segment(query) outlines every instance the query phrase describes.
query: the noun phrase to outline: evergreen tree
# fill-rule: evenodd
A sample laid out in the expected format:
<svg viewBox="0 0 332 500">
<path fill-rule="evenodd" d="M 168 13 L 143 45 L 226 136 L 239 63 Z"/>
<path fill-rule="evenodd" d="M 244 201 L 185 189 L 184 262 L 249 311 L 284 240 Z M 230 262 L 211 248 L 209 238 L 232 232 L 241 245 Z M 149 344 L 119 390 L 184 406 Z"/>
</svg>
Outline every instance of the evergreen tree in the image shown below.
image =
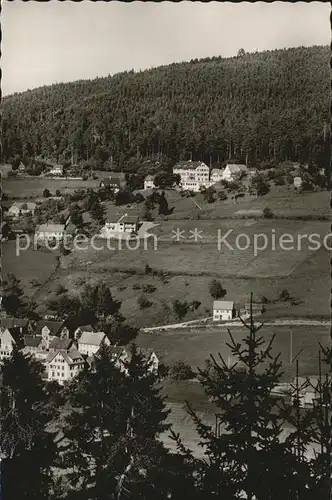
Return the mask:
<svg viewBox="0 0 332 500">
<path fill-rule="evenodd" d="M 300 469 L 290 444 L 282 440 L 284 419 L 278 407 L 278 399 L 272 396 L 272 391 L 282 376 L 279 356 L 273 357 L 271 353 L 273 339 L 265 344 L 263 337 L 257 335 L 263 325 L 254 325 L 252 314 L 248 323 L 241 320 L 249 335 L 240 342 L 235 341 L 231 333 L 228 345 L 235 361 L 230 367 L 220 355 L 220 363 L 212 356 L 212 362 L 204 369 L 199 370 L 199 378 L 206 393 L 221 411 L 217 416 L 217 423 L 215 431 L 198 417 L 192 408 L 188 406 L 189 412 L 193 418 L 206 453 L 206 459 L 201 461 L 196 474 L 199 478 L 199 486 L 207 499 L 224 497 L 228 499 L 245 498 L 252 500 L 272 500 L 286 498 L 310 498 L 308 490 L 308 477 L 306 473 L 299 475 Z M 173 436 L 181 448 L 180 436 Z"/>
<path fill-rule="evenodd" d="M 0 452 L 2 460 L 2 498 L 20 500 L 49 500 L 53 482 L 52 469 L 56 460 L 56 447 L 52 433 L 47 428 L 56 415 L 55 407 L 50 404 L 50 396 L 42 379 L 44 368 L 42 364 L 23 354 L 14 346 L 11 358 L 5 359 L 1 368 L 1 401 L 0 424 Z"/>
<path fill-rule="evenodd" d="M 91 207 L 90 206 L 89 212 L 91 216 L 100 226 L 104 225 L 106 218 L 106 212 L 105 207 L 98 202 L 94 202 Z"/>
<path fill-rule="evenodd" d="M 168 215 L 169 213 L 169 208 L 167 200 L 164 192 L 163 190 L 159 197 L 158 204 L 159 202 L 159 215 Z"/>
<path fill-rule="evenodd" d="M 96 358 L 94 370 L 80 374 L 71 392 L 69 402 L 73 410 L 65 420 L 64 433 L 68 444 L 64 449 L 64 466 L 72 468 L 68 475 L 69 483 L 79 494 L 78 498 L 86 498 L 85 491 L 91 500 L 107 498 L 117 500 L 123 499 L 128 492 L 136 499 L 161 498 L 168 498 L 160 495 L 160 483 L 158 477 L 163 477 L 162 459 L 168 455 L 157 438 L 158 434 L 167 428 L 164 422 L 167 415 L 164 403 L 157 388 L 158 376 L 149 372 L 147 363 L 134 347 L 131 352 L 129 360 L 117 365 L 113 359 L 109 348 L 103 348 Z"/>
</svg>

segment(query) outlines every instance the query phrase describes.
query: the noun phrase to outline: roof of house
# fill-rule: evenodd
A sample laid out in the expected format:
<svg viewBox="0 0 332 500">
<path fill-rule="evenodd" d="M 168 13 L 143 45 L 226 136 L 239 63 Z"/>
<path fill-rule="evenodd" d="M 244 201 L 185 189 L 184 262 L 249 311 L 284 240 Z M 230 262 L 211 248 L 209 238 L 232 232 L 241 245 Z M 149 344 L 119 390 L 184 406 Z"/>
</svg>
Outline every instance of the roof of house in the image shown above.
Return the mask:
<svg viewBox="0 0 332 500">
<path fill-rule="evenodd" d="M 56 356 L 60 353 L 68 364 L 71 364 L 76 362 L 80 362 L 84 361 L 84 359 L 80 353 L 75 348 L 67 352 L 64 350 L 58 350 L 52 353 L 50 353 L 46 359 L 46 363 L 47 363 L 51 362 L 54 358 Z"/>
<path fill-rule="evenodd" d="M 78 341 L 79 344 L 85 344 L 89 345 L 100 346 L 106 336 L 104 332 L 94 332 L 84 331 Z"/>
<path fill-rule="evenodd" d="M 128 353 L 124 347 L 118 346 L 110 346 L 109 349 L 112 356 L 112 354 L 115 355 L 117 357 L 122 354 L 124 354 L 128 356 Z"/>
<path fill-rule="evenodd" d="M 247 169 L 246 165 L 240 164 L 227 164 L 225 168 L 229 168 L 227 169 L 232 173 L 236 173 L 243 172 L 247 171 Z"/>
<path fill-rule="evenodd" d="M 135 224 L 139 222 L 139 220 L 138 216 L 128 216 L 124 217 L 121 221 L 121 222 L 126 223 L 135 223 Z"/>
<path fill-rule="evenodd" d="M 81 325 L 83 326 L 79 326 L 76 330 L 76 331 L 79 330 L 83 332 L 94 332 L 94 328 L 90 325 Z"/>
<path fill-rule="evenodd" d="M 20 329 L 19 327 L 12 327 L 5 329 L 8 330 L 12 338 L 15 343 L 16 344 L 23 347 L 23 338 L 21 334 Z"/>
<path fill-rule="evenodd" d="M 63 224 L 45 223 L 47 224 L 42 224 L 38 226 L 37 225 L 36 232 L 50 233 L 59 232 L 63 232 L 65 229 L 65 225 Z"/>
<path fill-rule="evenodd" d="M 218 174 L 218 175 L 222 174 L 223 170 L 224 169 L 218 169 L 214 168 L 216 169 L 212 169 L 211 173 L 211 177 L 213 174 Z"/>
<path fill-rule="evenodd" d="M 232 301 L 225 301 L 215 300 L 213 303 L 213 309 L 219 309 L 228 310 L 232 310 L 234 307 L 234 302 Z"/>
<path fill-rule="evenodd" d="M 207 166 L 204 162 L 198 161 L 192 161 L 188 160 L 190 161 L 181 161 L 177 163 L 174 167 L 174 169 L 192 170 L 196 170 L 199 166 Z"/>
<path fill-rule="evenodd" d="M 56 337 L 51 341 L 51 342 L 49 347 L 52 349 L 61 350 L 65 350 L 69 349 L 73 341 L 71 340 L 73 339 L 63 339 Z"/>
<path fill-rule="evenodd" d="M 155 175 L 152 175 L 150 174 L 145 177 L 145 181 L 154 181 L 155 177 Z"/>
<path fill-rule="evenodd" d="M 2 329 L 6 328 L 19 327 L 23 328 L 28 326 L 29 325 L 29 321 L 28 319 L 14 318 L 1 318 L 0 322 L 0 326 Z"/>
<path fill-rule="evenodd" d="M 51 335 L 57 335 L 61 330 L 64 325 L 64 323 L 62 322 L 45 320 L 41 320 L 36 323 L 35 329 L 35 333 L 40 335 L 44 326 L 47 326 L 50 331 Z"/>
<path fill-rule="evenodd" d="M 29 335 L 24 335 L 24 339 L 23 337 L 24 342 L 24 346 L 29 347 L 38 347 L 42 339 L 42 337 L 41 336 Z"/>
</svg>

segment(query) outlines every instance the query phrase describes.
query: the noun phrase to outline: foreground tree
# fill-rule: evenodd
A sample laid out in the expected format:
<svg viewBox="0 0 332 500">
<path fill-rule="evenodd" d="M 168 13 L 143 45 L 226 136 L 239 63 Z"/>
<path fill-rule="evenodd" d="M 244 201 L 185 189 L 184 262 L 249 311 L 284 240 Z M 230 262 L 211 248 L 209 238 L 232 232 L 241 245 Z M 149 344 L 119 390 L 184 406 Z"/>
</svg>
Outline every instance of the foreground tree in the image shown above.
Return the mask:
<svg viewBox="0 0 332 500">
<path fill-rule="evenodd" d="M 273 339 L 266 343 L 257 333 L 263 325 L 255 325 L 251 314 L 250 322 L 241 321 L 248 330 L 248 335 L 240 342 L 236 341 L 229 331 L 230 341 L 228 345 L 235 361 L 230 365 L 220 356 L 219 363 L 214 357 L 204 370 L 199 370 L 199 378 L 207 394 L 220 410 L 216 418 L 216 430 L 204 423 L 189 405 L 188 410 L 193 418 L 206 453 L 206 459 L 196 462 L 196 474 L 197 486 L 204 494 L 204 498 L 210 499 L 223 497 L 229 499 L 246 498 L 250 500 L 272 500 L 285 498 L 304 499 L 311 499 L 309 489 L 310 479 L 309 468 L 304 464 L 297 461 L 290 442 L 282 440 L 284 419 L 278 407 L 278 399 L 271 395 L 282 374 L 279 356 L 272 356 Z M 181 449 L 190 457 L 190 452 L 184 449 L 179 436 L 172 434 Z"/>
<path fill-rule="evenodd" d="M 11 316 L 20 315 L 25 307 L 25 303 L 23 297 L 23 291 L 20 284 L 20 280 L 17 279 L 13 273 L 8 273 L 6 279 L 2 283 L 2 300 L 1 304 L 6 313 Z"/>
<path fill-rule="evenodd" d="M 170 486 L 169 481 L 164 480 L 165 472 L 162 463 L 167 455 L 166 451 L 158 440 L 158 435 L 168 427 L 165 423 L 167 413 L 163 399 L 157 386 L 158 376 L 149 370 L 149 364 L 134 346 L 128 360 L 118 364 L 113 360 L 111 349 L 103 348 L 96 360 L 94 370 L 82 373 L 78 378 L 70 394 L 69 403 L 72 409 L 70 415 L 65 419 L 64 434 L 68 442 L 64 449 L 64 466 L 72 468 L 68 474 L 69 483 L 73 490 L 68 498 L 88 498 L 92 500 L 114 499 L 119 500 L 129 493 L 138 499 L 159 498 L 167 498 L 166 494 Z"/>
<path fill-rule="evenodd" d="M 40 363 L 21 353 L 15 346 L 11 358 L 5 360 L 1 369 L 1 401 L 0 424 L 0 453 L 2 460 L 2 498 L 20 500 L 49 500 L 53 482 L 52 468 L 56 460 L 56 448 L 53 435 L 47 428 L 56 414 L 54 407 L 50 403 L 51 399 L 42 379 L 43 367 Z"/>
</svg>

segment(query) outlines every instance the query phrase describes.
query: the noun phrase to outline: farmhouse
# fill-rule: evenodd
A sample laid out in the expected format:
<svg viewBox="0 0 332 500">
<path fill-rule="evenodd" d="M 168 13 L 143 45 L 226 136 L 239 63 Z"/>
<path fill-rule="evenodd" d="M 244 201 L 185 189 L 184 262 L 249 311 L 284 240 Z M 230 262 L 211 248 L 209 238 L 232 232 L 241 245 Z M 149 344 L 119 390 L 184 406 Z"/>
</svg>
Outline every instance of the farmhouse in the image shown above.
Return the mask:
<svg viewBox="0 0 332 500">
<path fill-rule="evenodd" d="M 45 224 L 42 224 L 38 226 L 37 226 L 35 235 L 37 240 L 42 241 L 58 240 L 58 241 L 63 239 L 65 231 L 65 225 L 63 224 L 58 224 L 49 223 Z"/>
<path fill-rule="evenodd" d="M 254 315 L 255 314 L 262 314 L 265 310 L 265 308 L 263 304 L 262 303 L 254 302 L 251 305 L 250 302 L 246 302 L 248 303 L 245 303 L 245 314 L 250 315 L 250 313 L 251 309 Z M 252 307 L 252 309 L 250 308 Z"/>
<path fill-rule="evenodd" d="M 301 177 L 297 176 L 295 176 L 293 182 L 294 188 L 298 189 L 301 188 L 302 184 L 302 182 L 303 182 Z"/>
<path fill-rule="evenodd" d="M 0 362 L 10 356 L 12 352 L 14 344 L 19 347 L 23 347 L 23 338 L 19 327 L 12 327 L 10 328 L 6 328 L 0 332 Z"/>
<path fill-rule="evenodd" d="M 213 321 L 227 320 L 231 320 L 235 315 L 234 301 L 227 301 L 215 300 L 213 303 Z"/>
<path fill-rule="evenodd" d="M 69 333 L 68 329 L 64 325 L 64 321 L 53 321 L 44 319 L 37 322 L 35 328 L 35 335 L 41 335 L 48 336 L 52 340 L 56 336 L 60 338 L 69 338 Z"/>
<path fill-rule="evenodd" d="M 78 340 L 78 350 L 81 354 L 86 355 L 90 357 L 94 355 L 98 352 L 102 345 L 110 346 L 110 342 L 108 338 L 104 332 L 84 332 Z"/>
<path fill-rule="evenodd" d="M 79 326 L 74 332 L 74 339 L 77 340 L 84 334 L 82 333 L 88 332 L 86 333 L 91 333 L 95 331 L 93 327 L 90 325 L 81 325 L 83 326 Z"/>
<path fill-rule="evenodd" d="M 16 318 L 7 317 L 5 318 L 1 318 L 0 323 L 0 331 L 3 331 L 8 328 L 18 328 L 21 334 L 27 334 L 31 329 L 30 323 L 28 319 Z"/>
<path fill-rule="evenodd" d="M 154 183 L 155 176 L 151 175 L 147 175 L 144 180 L 144 190 L 150 189 L 154 189 L 156 187 Z"/>
<path fill-rule="evenodd" d="M 127 216 L 127 215 L 121 218 L 116 222 L 106 222 L 101 232 L 107 237 L 111 236 L 115 233 L 125 233 L 129 234 L 137 232 L 139 227 L 139 218 L 136 216 Z"/>
<path fill-rule="evenodd" d="M 234 181 L 240 179 L 243 175 L 247 174 L 247 169 L 246 165 L 238 164 L 227 164 L 223 172 L 222 176 L 222 180 L 224 180 L 228 182 Z"/>
<path fill-rule="evenodd" d="M 23 215 L 34 215 L 36 207 L 36 203 L 29 202 L 25 203 L 21 202 L 14 202 L 8 211 L 8 215 L 15 218 L 19 217 Z"/>
<path fill-rule="evenodd" d="M 221 169 L 214 169 L 211 171 L 210 180 L 211 184 L 215 184 L 219 182 L 223 179 L 223 170 Z"/>
<path fill-rule="evenodd" d="M 68 352 L 60 350 L 49 354 L 47 358 L 45 363 L 46 367 L 47 377 L 49 381 L 57 381 L 61 385 L 66 381 L 71 379 L 75 377 L 84 367 L 85 361 L 81 354 L 75 349 L 73 349 Z"/>
<path fill-rule="evenodd" d="M 184 190 L 199 192 L 201 187 L 210 187 L 210 170 L 208 166 L 203 162 L 189 160 L 191 161 L 181 162 L 177 163 L 173 168 L 173 175 L 180 175 L 180 187 Z"/>
<path fill-rule="evenodd" d="M 24 345 L 24 346 L 23 350 L 24 354 L 29 354 L 35 356 L 35 357 L 40 359 L 47 356 L 47 352 L 46 349 L 43 350 L 43 346 L 45 348 L 45 344 L 43 339 L 42 336 L 38 335 L 39 336 L 33 335 L 24 335 L 23 339 Z"/>
</svg>

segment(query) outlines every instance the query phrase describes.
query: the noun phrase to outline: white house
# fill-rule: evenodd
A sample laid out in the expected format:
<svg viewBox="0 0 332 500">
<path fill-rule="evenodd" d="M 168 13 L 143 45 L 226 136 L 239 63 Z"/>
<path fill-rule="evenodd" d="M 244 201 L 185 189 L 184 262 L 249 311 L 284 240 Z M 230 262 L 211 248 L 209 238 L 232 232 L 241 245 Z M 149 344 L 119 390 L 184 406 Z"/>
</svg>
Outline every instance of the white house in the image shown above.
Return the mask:
<svg viewBox="0 0 332 500">
<path fill-rule="evenodd" d="M 110 348 L 112 360 L 113 359 L 116 365 L 121 371 L 125 371 L 127 373 L 126 363 L 130 362 L 131 358 L 131 350 L 127 351 L 125 348 L 118 346 L 113 346 Z M 152 349 L 144 349 L 140 347 L 137 347 L 137 352 L 143 355 L 143 357 L 149 366 L 148 371 L 152 373 L 157 373 L 159 368 L 159 359 L 156 354 Z"/>
<path fill-rule="evenodd" d="M 190 191 L 199 192 L 201 187 L 210 187 L 210 170 L 208 166 L 203 162 L 199 161 L 193 161 L 189 161 L 177 163 L 173 168 L 173 175 L 180 175 L 180 187 L 184 190 Z"/>
<path fill-rule="evenodd" d="M 155 176 L 151 175 L 147 175 L 144 180 L 144 190 L 150 189 L 154 189 L 156 187 L 154 183 Z"/>
<path fill-rule="evenodd" d="M 86 355 L 90 357 L 94 355 L 98 352 L 102 345 L 108 346 L 111 344 L 108 338 L 104 332 L 83 332 L 83 333 L 77 342 L 78 346 L 78 350 L 80 354 Z"/>
<path fill-rule="evenodd" d="M 50 353 L 45 363 L 46 367 L 47 377 L 49 381 L 57 381 L 61 385 L 66 381 L 72 379 L 84 368 L 85 362 L 83 356 L 75 349 L 73 349 L 68 352 L 60 350 Z"/>
<path fill-rule="evenodd" d="M 223 172 L 222 176 L 222 180 L 224 180 L 228 182 L 234 181 L 240 179 L 242 176 L 247 174 L 247 169 L 246 165 L 238 164 L 227 164 Z"/>
<path fill-rule="evenodd" d="M 63 224 L 58 224 L 49 223 L 45 224 L 42 224 L 38 226 L 37 226 L 35 234 L 37 240 L 42 241 L 58 240 L 58 241 L 63 239 L 65 231 L 65 225 Z"/>
<path fill-rule="evenodd" d="M 74 334 L 73 336 L 75 340 L 78 340 L 82 335 L 82 334 L 86 332 L 91 333 L 95 331 L 93 327 L 90 325 L 81 325 L 83 326 L 79 326 L 74 332 Z"/>
<path fill-rule="evenodd" d="M 11 328 L 6 328 L 0 331 L 0 362 L 7 358 L 10 358 L 14 345 L 18 345 L 19 347 L 23 347 L 23 339 L 19 327 L 13 327 Z"/>
<path fill-rule="evenodd" d="M 231 320 L 235 315 L 234 301 L 227 301 L 215 300 L 213 303 L 213 321 L 217 321 L 224 320 L 222 321 Z"/>
<path fill-rule="evenodd" d="M 23 215 L 27 215 L 29 214 L 34 215 L 34 214 L 36 207 L 36 203 L 28 202 L 14 202 L 10 208 L 9 207 L 8 214 L 11 218 L 12 217 L 16 218 Z"/>
<path fill-rule="evenodd" d="M 211 184 L 215 184 L 219 182 L 223 179 L 223 170 L 221 169 L 214 169 L 211 171 L 210 178 L 210 182 Z"/>
<path fill-rule="evenodd" d="M 63 165 L 57 165 L 53 167 L 52 168 L 48 173 L 51 175 L 57 175 L 61 176 L 63 175 L 64 169 Z"/>
<path fill-rule="evenodd" d="M 303 182 L 301 177 L 297 176 L 295 178 L 294 176 L 293 184 L 296 189 L 298 189 L 302 186 L 302 182 Z"/>
<path fill-rule="evenodd" d="M 115 222 L 106 222 L 104 226 L 101 231 L 101 233 L 105 238 L 112 237 L 116 233 L 129 234 L 137 232 L 139 228 L 139 218 L 135 216 L 126 216 Z"/>
</svg>

